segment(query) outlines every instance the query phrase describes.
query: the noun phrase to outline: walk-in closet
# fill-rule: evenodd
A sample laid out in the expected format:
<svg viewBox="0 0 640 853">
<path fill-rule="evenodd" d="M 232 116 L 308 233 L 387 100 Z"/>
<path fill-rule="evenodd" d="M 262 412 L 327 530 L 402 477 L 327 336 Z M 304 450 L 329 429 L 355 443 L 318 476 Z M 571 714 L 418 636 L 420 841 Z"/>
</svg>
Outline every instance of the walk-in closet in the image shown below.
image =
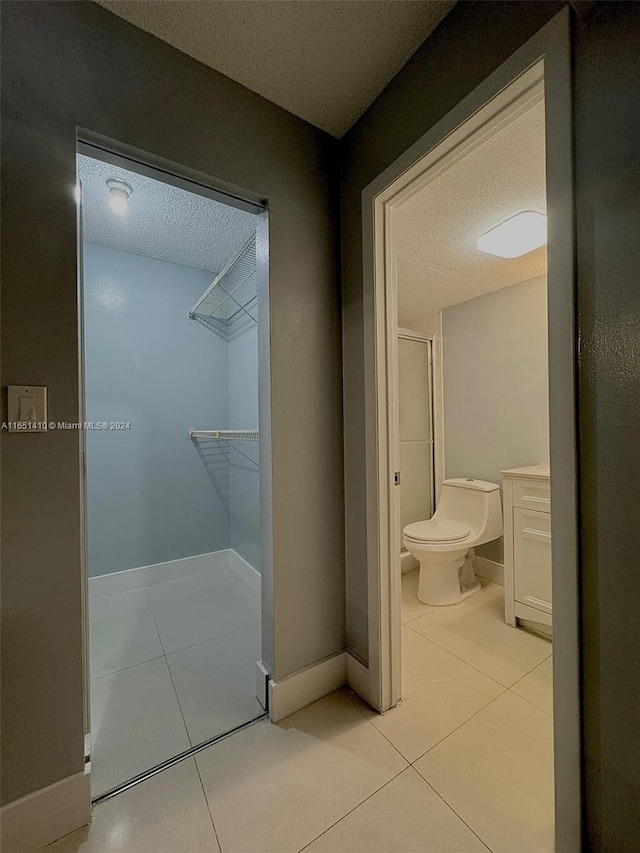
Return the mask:
<svg viewBox="0 0 640 853">
<path fill-rule="evenodd" d="M 81 279 L 84 400 L 85 511 L 90 703 L 87 744 L 94 798 L 101 798 L 139 776 L 159 769 L 182 754 L 265 713 L 255 688 L 261 653 L 260 428 L 258 330 L 260 277 L 256 252 L 256 233 L 266 214 L 256 205 L 240 204 L 209 190 L 83 146 L 78 156 L 78 187 L 82 224 Z"/>
</svg>

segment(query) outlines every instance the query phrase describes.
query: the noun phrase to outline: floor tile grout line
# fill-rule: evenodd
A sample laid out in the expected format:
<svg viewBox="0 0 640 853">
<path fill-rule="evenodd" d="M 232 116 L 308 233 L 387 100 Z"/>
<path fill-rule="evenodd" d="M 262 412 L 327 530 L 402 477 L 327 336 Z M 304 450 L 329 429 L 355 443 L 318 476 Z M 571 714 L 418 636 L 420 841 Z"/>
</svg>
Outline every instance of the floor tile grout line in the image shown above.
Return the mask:
<svg viewBox="0 0 640 853">
<path fill-rule="evenodd" d="M 210 818 L 214 834 L 220 851 L 224 853 L 215 825 L 209 802 L 199 766 L 195 756 L 193 756 L 193 761 L 196 769 L 207 808 Z"/>
<path fill-rule="evenodd" d="M 178 599 L 185 599 L 192 596 L 197 596 L 208 591 L 238 585 L 245 590 L 252 591 L 250 587 L 229 570 L 233 576 L 230 580 L 223 583 L 217 584 L 211 587 L 207 587 L 203 590 L 198 590 L 186 593 L 182 595 L 177 595 L 163 601 L 157 602 L 155 604 L 168 604 Z M 153 584 L 144 588 L 148 590 L 157 585 Z M 194 575 L 179 579 L 184 580 L 190 577 L 197 577 L 197 575 Z M 153 608 L 153 602 L 148 598 L 150 606 Z"/>
<path fill-rule="evenodd" d="M 206 642 L 211 642 L 237 632 L 237 631 L 252 627 L 262 623 L 262 612 L 256 621 L 240 628 L 236 628 L 218 635 L 188 645 L 172 651 L 167 652 L 162 641 L 161 633 L 156 620 L 156 614 L 154 610 L 154 606 L 149 596 L 149 585 L 145 589 L 146 597 L 151 610 L 154 622 L 165 656 L 173 654 Z M 239 578 L 234 575 L 234 579 L 226 584 L 221 584 L 216 587 L 211 587 L 207 589 L 221 588 L 238 584 L 244 589 L 251 591 L 250 587 Z M 186 596 L 176 596 L 176 599 L 188 597 Z M 186 595 L 197 595 L 200 593 L 189 593 Z"/>
<path fill-rule="evenodd" d="M 412 767 L 419 761 L 466 725 L 472 720 L 488 708 L 495 702 L 506 694 L 510 692 L 509 688 L 504 688 L 502 692 L 496 696 L 479 709 L 467 719 L 449 732 L 441 738 L 413 761 L 409 761 Z"/>
<path fill-rule="evenodd" d="M 411 766 L 411 762 L 409 760 L 400 750 L 375 724 L 372 719 L 369 718 L 356 702 L 352 700 L 350 696 L 346 695 L 348 700 L 362 716 L 375 730 L 401 757 L 407 764 L 407 766 Z M 380 712 L 374 711 L 379 716 L 383 716 Z M 353 691 L 354 695 L 358 695 Z"/>
<path fill-rule="evenodd" d="M 90 678 L 90 681 L 96 681 L 144 664 L 163 657 L 167 658 L 172 655 L 194 648 L 197 646 L 216 641 L 220 639 L 228 637 L 232 634 L 253 628 L 261 624 L 261 620 L 257 622 L 225 633 L 175 650 L 170 652 L 165 652 L 160 634 L 156 623 L 156 628 L 162 650 L 162 654 L 158 655 L 101 675 Z"/>
<path fill-rule="evenodd" d="M 172 651 L 166 651 L 162 639 L 161 634 L 156 621 L 153 605 L 148 596 L 148 586 L 147 587 L 136 588 L 136 592 L 144 588 L 146 601 L 151 613 L 162 651 L 162 655 L 158 655 L 136 663 L 91 679 L 89 680 L 94 680 L 108 676 L 147 662 L 153 660 L 192 648 L 203 643 L 210 642 L 227 636 L 238 631 L 247 629 L 256 625 L 261 624 L 261 618 L 255 622 L 240 628 L 235 628 L 222 634 L 196 642 Z M 242 581 L 238 579 L 233 581 L 229 584 L 238 583 L 242 584 Z M 91 620 L 89 617 L 89 628 L 91 628 Z M 243 584 L 243 588 L 248 588 L 246 584 Z"/>
<path fill-rule="evenodd" d="M 387 735 L 378 728 L 373 720 L 369 719 L 361 708 L 347 695 L 347 697 L 362 715 L 376 730 L 401 756 L 411 767 L 417 761 L 418 761 L 434 748 L 440 744 L 456 731 L 488 707 L 495 701 L 506 693 L 510 692 L 510 688 L 506 687 L 488 676 L 485 676 L 502 689 L 496 696 L 491 699 L 470 717 L 461 723 L 455 728 L 441 738 L 427 750 L 415 759 L 412 761 L 405 755 L 400 750 L 387 736 Z M 384 716 L 382 713 L 373 711 L 380 716 Z M 479 674 L 485 675 L 483 672 Z M 355 691 L 352 691 L 356 696 Z"/>
<path fill-rule="evenodd" d="M 99 676 L 91 677 L 90 682 L 98 681 L 100 680 L 134 668 L 160 659 L 165 657 L 164 651 L 162 654 L 138 662 L 104 674 Z"/>
<path fill-rule="evenodd" d="M 458 818 L 490 853 L 494 853 L 491 849 L 479 834 L 473 828 L 456 810 L 450 802 L 421 774 L 419 770 L 411 765 L 414 770 L 424 782 Z"/>
<path fill-rule="evenodd" d="M 510 685 L 505 685 L 492 676 L 491 676 L 466 660 L 453 652 L 445 646 L 426 636 L 412 627 L 407 623 L 404 625 L 415 634 L 432 643 L 441 649 L 447 652 L 457 659 L 500 686 L 508 690 L 524 677 L 532 672 L 538 666 L 545 662 L 552 652 L 536 664 L 522 676 Z"/>
<path fill-rule="evenodd" d="M 224 567 L 217 569 L 211 569 L 182 576 L 175 578 L 170 578 L 166 580 L 120 590 L 111 593 L 107 593 L 100 595 L 89 596 L 89 601 L 94 601 L 109 598 L 144 589 L 145 590 L 151 587 L 158 587 L 169 583 L 173 583 L 185 580 L 192 577 L 199 577 L 210 574 L 226 571 L 230 572 L 234 576 L 232 582 L 238 579 L 229 567 Z M 220 584 L 221 586 L 226 584 Z"/>
<path fill-rule="evenodd" d="M 187 649 L 201 645 L 201 643 L 196 643 L 174 652 L 167 653 L 164 649 L 164 645 L 148 593 L 148 587 L 145 587 L 145 593 L 147 598 L 161 646 L 164 652 L 164 659 L 181 715 L 187 738 L 191 747 L 195 746 L 193 739 L 186 720 L 185 713 L 180 700 L 180 695 L 173 676 L 169 663 L 168 656 Z M 236 629 L 208 640 L 202 641 L 202 643 L 211 642 L 223 637 L 228 637 L 240 631 L 255 627 L 261 622 L 257 622 L 251 625 Z"/>
<path fill-rule="evenodd" d="M 316 836 L 310 841 L 296 852 L 301 853 L 314 843 L 370 799 L 405 772 L 411 768 L 409 764 L 389 779 L 378 788 L 349 810 L 333 823 Z"/>
<path fill-rule="evenodd" d="M 541 708 L 533 702 L 525 697 L 517 693 L 513 688 L 509 688 L 507 692 L 511 693 L 515 697 L 524 701 L 532 707 L 548 716 L 553 720 L 553 712 L 549 712 L 542 708 Z"/>
<path fill-rule="evenodd" d="M 210 643 L 228 637 L 233 634 L 243 630 L 246 630 L 262 624 L 260 619 L 254 623 L 239 628 L 235 628 L 230 631 L 197 642 L 168 652 L 164 652 L 165 656 L 168 656 L 176 654 L 206 643 Z"/>
<path fill-rule="evenodd" d="M 152 617 L 154 625 L 166 662 L 166 657 L 167 653 L 157 624 L 156 616 L 154 612 L 153 607 L 150 600 L 147 587 L 145 587 L 145 597 L 147 601 Z"/>
<path fill-rule="evenodd" d="M 406 627 L 424 640 L 431 643 L 440 649 L 446 652 L 478 673 L 484 676 L 497 685 L 505 690 L 510 689 L 510 686 L 503 684 L 493 677 L 489 675 L 463 658 L 451 651 L 445 646 L 411 628 L 411 627 L 408 623 Z"/>
<path fill-rule="evenodd" d="M 151 658 L 94 678 L 90 678 L 90 682 L 99 680 L 153 661 L 164 660 L 181 716 L 186 736 L 190 746 L 194 746 L 191 734 L 188 727 L 180 698 L 169 663 L 168 656 L 205 643 L 228 637 L 233 634 L 261 624 L 260 620 L 249 625 L 234 629 L 209 639 L 178 649 L 173 652 L 166 652 L 162 637 L 156 619 L 156 615 L 148 593 L 149 585 L 135 589 L 144 591 L 144 597 L 146 604 L 150 611 L 152 619 L 162 654 Z M 226 585 L 241 583 L 239 579 L 235 578 Z"/>
<path fill-rule="evenodd" d="M 514 683 L 509 689 L 511 689 L 517 684 L 532 673 L 541 666 L 549 660 L 549 658 L 553 657 L 553 650 L 541 662 L 537 664 L 533 667 Z"/>
<path fill-rule="evenodd" d="M 178 692 L 164 647 L 153 609 L 153 608 L 149 599 L 147 589 L 144 590 L 152 612 L 152 617 L 157 631 L 161 646 L 163 648 L 165 665 L 170 679 L 181 716 L 187 739 L 192 748 L 194 745 L 186 720 Z"/>
<path fill-rule="evenodd" d="M 369 719 L 363 711 L 358 707 L 357 703 L 352 701 L 348 695 L 347 697 L 362 715 L 376 730 L 401 756 L 411 767 L 432 750 L 474 718 L 476 716 L 481 713 L 499 698 L 510 692 L 510 688 L 506 688 L 502 685 L 498 685 L 503 688 L 501 692 L 491 699 L 471 716 L 441 738 L 424 752 L 412 761 L 405 755 L 400 750 L 375 724 L 373 720 Z M 377 712 L 373 712 L 380 716 L 385 716 Z"/>
<path fill-rule="evenodd" d="M 168 659 L 168 655 L 165 653 L 165 660 L 169 674 L 174 690 L 178 704 L 183 720 L 189 741 L 192 746 L 198 745 L 193 743 L 192 735 L 187 724 L 178 689 L 175 683 L 173 675 Z M 240 631 L 255 627 L 255 625 L 252 625 L 245 628 L 238 629 L 221 636 L 229 637 L 232 634 L 237 633 Z M 186 648 L 193 648 L 199 644 L 195 644 Z M 207 643 L 212 641 L 203 641 Z M 255 623 L 256 625 L 261 623 Z M 176 654 L 172 652 L 171 654 Z"/>
</svg>

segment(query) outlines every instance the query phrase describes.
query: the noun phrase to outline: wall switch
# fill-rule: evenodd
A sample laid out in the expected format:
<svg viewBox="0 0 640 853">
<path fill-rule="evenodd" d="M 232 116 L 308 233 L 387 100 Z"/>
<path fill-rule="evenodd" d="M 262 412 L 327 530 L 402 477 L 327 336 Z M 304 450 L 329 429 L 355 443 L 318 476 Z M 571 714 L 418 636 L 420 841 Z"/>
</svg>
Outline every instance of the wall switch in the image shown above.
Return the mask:
<svg viewBox="0 0 640 853">
<path fill-rule="evenodd" d="M 47 430 L 47 388 L 43 386 L 8 386 L 8 431 L 25 432 L 41 432 Z"/>
</svg>

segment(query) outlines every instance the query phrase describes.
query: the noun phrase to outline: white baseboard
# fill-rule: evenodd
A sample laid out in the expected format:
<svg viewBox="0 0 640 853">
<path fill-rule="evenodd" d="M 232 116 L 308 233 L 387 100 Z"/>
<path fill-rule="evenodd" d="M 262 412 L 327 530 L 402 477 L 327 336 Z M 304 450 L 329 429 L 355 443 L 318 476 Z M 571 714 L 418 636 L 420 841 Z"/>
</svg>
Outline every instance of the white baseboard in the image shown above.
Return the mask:
<svg viewBox="0 0 640 853">
<path fill-rule="evenodd" d="M 213 570 L 230 569 L 231 549 L 225 549 L 218 551 L 192 556 L 146 566 L 89 578 L 89 598 L 105 596 L 202 573 Z"/>
<path fill-rule="evenodd" d="M 407 551 L 403 550 L 400 557 L 401 571 L 402 574 L 410 573 L 419 567 L 419 561 L 412 555 Z"/>
<path fill-rule="evenodd" d="M 32 853 L 62 837 L 88 824 L 91 819 L 91 806 L 90 775 L 83 772 L 69 777 L 37 791 L 3 807 L 0 811 L 2 853 Z"/>
<path fill-rule="evenodd" d="M 354 692 L 368 704 L 370 704 L 370 670 L 364 665 L 351 653 L 347 653 L 347 684 Z"/>
<path fill-rule="evenodd" d="M 233 549 L 229 549 L 229 568 L 232 573 L 251 588 L 259 597 L 261 594 L 261 574 Z"/>
<path fill-rule="evenodd" d="M 272 722 L 276 723 L 321 698 L 345 685 L 347 678 L 347 653 L 343 652 L 301 670 L 277 682 L 269 681 L 269 715 Z"/>
<path fill-rule="evenodd" d="M 475 555 L 474 560 L 474 569 L 477 576 L 494 583 L 504 586 L 504 565 Z"/>
</svg>

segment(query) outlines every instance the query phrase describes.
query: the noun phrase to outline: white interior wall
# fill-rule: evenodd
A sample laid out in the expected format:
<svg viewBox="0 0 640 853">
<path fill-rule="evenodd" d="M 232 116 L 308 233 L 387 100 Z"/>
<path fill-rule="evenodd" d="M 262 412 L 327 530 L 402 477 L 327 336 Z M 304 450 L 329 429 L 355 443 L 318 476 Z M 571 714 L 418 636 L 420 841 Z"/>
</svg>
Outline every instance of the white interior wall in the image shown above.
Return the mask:
<svg viewBox="0 0 640 853">
<path fill-rule="evenodd" d="M 466 476 L 501 483 L 502 469 L 548 462 L 549 455 L 547 289 L 546 277 L 540 277 L 489 293 L 444 309 L 442 313 L 443 404 L 446 477 Z M 501 539 L 477 549 L 479 556 L 503 563 L 503 544 Z"/>
</svg>

